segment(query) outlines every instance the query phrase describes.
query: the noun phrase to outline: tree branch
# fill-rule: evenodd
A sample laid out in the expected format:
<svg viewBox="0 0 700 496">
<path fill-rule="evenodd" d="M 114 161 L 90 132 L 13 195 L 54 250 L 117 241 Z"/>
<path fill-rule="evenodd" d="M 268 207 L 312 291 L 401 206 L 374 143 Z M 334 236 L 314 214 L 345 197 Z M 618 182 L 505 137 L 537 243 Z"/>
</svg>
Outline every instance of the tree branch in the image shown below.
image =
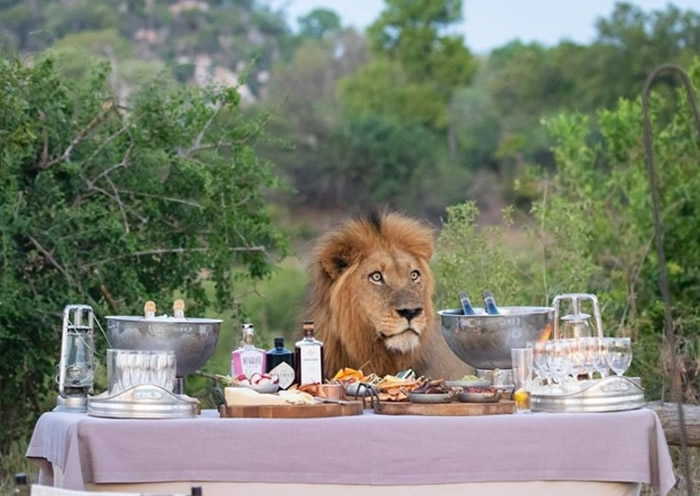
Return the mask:
<svg viewBox="0 0 700 496">
<path fill-rule="evenodd" d="M 37 249 L 39 249 L 54 267 L 61 272 L 69 283 L 77 288 L 82 294 L 82 288 L 78 285 L 70 274 L 53 256 L 50 252 L 46 249 L 32 236 L 28 234 L 28 239 L 32 242 Z"/>
<path fill-rule="evenodd" d="M 97 261 L 84 264 L 81 265 L 81 269 L 86 270 L 92 267 L 119 260 L 129 258 L 153 255 L 174 254 L 179 254 L 199 252 L 207 252 L 211 249 L 202 247 L 203 248 L 183 248 L 157 249 L 134 252 L 104 259 Z M 237 252 L 261 252 L 266 253 L 266 249 L 265 246 L 257 245 L 259 246 L 241 247 L 230 247 L 228 251 Z"/>
<path fill-rule="evenodd" d="M 82 129 L 60 156 L 44 164 L 40 164 L 36 167 L 40 169 L 45 169 L 55 164 L 66 160 L 70 158 L 70 155 L 74 147 L 79 143 L 96 127 L 105 120 L 106 116 L 114 109 L 114 103 L 110 100 L 103 102 L 102 109 L 95 118 L 90 121 L 86 127 Z"/>
</svg>

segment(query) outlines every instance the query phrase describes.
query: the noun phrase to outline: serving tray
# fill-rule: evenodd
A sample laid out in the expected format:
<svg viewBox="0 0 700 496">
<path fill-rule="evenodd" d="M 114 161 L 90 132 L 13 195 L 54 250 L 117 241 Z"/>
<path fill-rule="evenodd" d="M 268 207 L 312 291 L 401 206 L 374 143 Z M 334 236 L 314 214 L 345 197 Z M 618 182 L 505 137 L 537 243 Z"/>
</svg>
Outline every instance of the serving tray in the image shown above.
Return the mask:
<svg viewBox="0 0 700 496">
<path fill-rule="evenodd" d="M 501 400 L 494 403 L 473 403 L 453 402 L 436 404 L 424 403 L 398 402 L 375 402 L 375 413 L 389 415 L 416 415 L 439 416 L 474 416 L 504 414 L 511 414 L 515 412 L 515 402 L 510 400 Z"/>
<path fill-rule="evenodd" d="M 363 412 L 363 403 L 360 401 L 349 401 L 342 404 L 326 403 L 311 405 L 239 405 L 229 406 L 221 405 L 219 412 L 221 417 L 228 418 L 311 418 L 345 416 L 361 415 Z"/>
</svg>

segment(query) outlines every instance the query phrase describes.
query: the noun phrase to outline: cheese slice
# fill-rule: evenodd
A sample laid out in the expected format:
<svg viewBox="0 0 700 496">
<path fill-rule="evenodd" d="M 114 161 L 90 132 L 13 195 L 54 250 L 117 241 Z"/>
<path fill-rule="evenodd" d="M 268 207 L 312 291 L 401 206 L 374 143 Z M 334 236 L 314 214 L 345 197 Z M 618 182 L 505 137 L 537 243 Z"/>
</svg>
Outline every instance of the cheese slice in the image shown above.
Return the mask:
<svg viewBox="0 0 700 496">
<path fill-rule="evenodd" d="M 244 387 L 227 387 L 224 391 L 226 403 L 229 406 L 263 405 L 284 405 L 286 400 L 276 395 L 259 393 L 251 389 Z"/>
</svg>

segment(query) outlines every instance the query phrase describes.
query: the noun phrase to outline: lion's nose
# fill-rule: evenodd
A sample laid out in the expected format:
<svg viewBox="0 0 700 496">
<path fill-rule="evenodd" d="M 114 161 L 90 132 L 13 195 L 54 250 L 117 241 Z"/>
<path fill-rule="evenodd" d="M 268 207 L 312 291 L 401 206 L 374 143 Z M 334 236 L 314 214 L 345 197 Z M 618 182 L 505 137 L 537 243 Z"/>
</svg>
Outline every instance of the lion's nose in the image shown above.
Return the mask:
<svg viewBox="0 0 700 496">
<path fill-rule="evenodd" d="M 407 319 L 409 321 L 416 317 L 421 313 L 423 309 L 421 308 L 400 308 L 402 309 L 397 309 L 397 313 L 402 317 Z"/>
</svg>

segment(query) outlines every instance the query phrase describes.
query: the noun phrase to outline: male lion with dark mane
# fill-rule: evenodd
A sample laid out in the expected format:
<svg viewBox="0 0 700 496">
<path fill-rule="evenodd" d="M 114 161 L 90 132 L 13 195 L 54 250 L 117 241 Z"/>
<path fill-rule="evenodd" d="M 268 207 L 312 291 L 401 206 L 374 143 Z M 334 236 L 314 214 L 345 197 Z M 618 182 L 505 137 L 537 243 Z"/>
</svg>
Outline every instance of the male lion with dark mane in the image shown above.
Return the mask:
<svg viewBox="0 0 700 496">
<path fill-rule="evenodd" d="M 342 367 L 363 368 L 364 373 L 374 373 L 381 376 L 412 368 L 419 374 L 443 378 L 456 378 L 473 371 L 449 350 L 441 335 L 432 300 L 435 283 L 429 264 L 433 249 L 433 235 L 431 229 L 421 222 L 396 213 L 383 213 L 349 221 L 322 237 L 315 250 L 311 262 L 310 289 L 306 316 L 313 318 L 318 339 L 324 342 L 324 376 L 331 377 Z"/>
</svg>

